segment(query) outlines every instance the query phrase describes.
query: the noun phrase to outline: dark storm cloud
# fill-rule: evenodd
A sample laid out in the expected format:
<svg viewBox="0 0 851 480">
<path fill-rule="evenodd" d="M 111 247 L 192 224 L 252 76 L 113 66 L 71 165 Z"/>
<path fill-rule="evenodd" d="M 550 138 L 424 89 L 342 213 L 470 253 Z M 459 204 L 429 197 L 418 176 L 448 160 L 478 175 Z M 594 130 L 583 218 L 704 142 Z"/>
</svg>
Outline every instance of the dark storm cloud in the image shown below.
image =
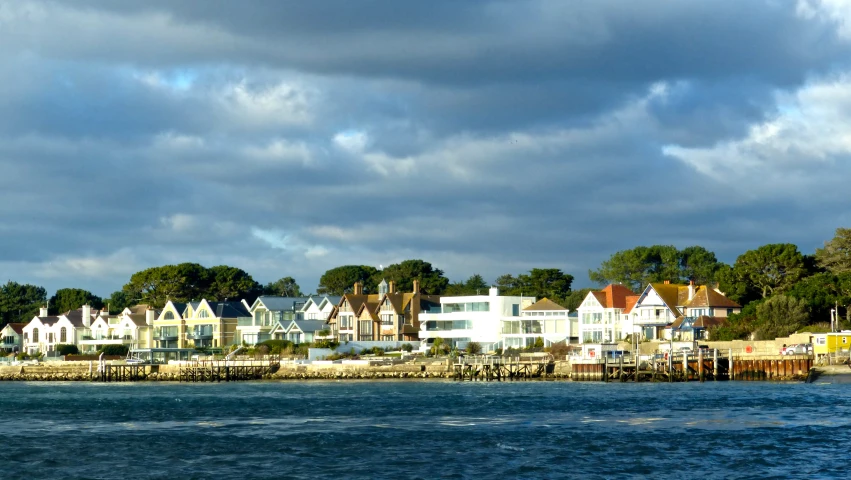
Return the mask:
<svg viewBox="0 0 851 480">
<path fill-rule="evenodd" d="M 263 282 L 293 274 L 309 292 L 325 269 L 346 263 L 387 264 L 414 256 L 430 260 L 457 280 L 479 272 L 489 279 L 537 266 L 563 267 L 584 284 L 584 273 L 616 250 L 643 244 L 706 245 L 727 260 L 764 242 L 797 241 L 806 251 L 846 220 L 847 201 L 829 201 L 814 188 L 780 189 L 782 170 L 745 186 L 735 167 L 760 168 L 763 143 L 783 151 L 782 137 L 794 136 L 800 119 L 833 104 L 817 83 L 847 87 L 848 45 L 833 20 L 801 13 L 795 2 L 443 2 L 203 2 L 78 1 L 62 2 L 0 2 L 0 106 L 0 187 L 9 200 L 0 205 L 0 265 L 10 278 L 56 286 L 81 286 L 105 294 L 120 287 L 137 268 L 184 261 L 240 266 Z M 802 159 L 832 158 L 830 168 L 793 164 L 810 185 L 846 174 L 841 145 L 803 152 Z M 808 133 L 794 145 L 812 145 L 819 135 Z M 838 119 L 825 117 L 823 125 L 843 125 L 844 117 Z"/>
</svg>

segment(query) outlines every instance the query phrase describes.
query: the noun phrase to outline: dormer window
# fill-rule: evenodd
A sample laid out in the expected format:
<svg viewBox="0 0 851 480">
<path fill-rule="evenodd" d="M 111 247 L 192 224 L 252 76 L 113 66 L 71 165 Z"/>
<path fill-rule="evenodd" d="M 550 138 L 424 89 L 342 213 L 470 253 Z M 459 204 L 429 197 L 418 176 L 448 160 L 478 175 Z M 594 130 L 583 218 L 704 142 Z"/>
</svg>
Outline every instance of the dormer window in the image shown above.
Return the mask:
<svg viewBox="0 0 851 480">
<path fill-rule="evenodd" d="M 207 310 L 206 310 L 203 309 L 198 312 L 198 318 L 208 318 L 209 316 Z"/>
</svg>

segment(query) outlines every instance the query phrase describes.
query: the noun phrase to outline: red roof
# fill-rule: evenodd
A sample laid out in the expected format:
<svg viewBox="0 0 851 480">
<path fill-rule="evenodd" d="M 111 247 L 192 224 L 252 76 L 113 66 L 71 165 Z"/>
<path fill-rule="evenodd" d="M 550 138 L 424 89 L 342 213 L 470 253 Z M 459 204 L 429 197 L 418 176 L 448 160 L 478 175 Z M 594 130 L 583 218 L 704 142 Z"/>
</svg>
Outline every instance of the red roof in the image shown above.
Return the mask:
<svg viewBox="0 0 851 480">
<path fill-rule="evenodd" d="M 636 294 L 622 285 L 616 284 L 610 284 L 601 291 L 605 294 L 605 299 L 606 303 L 602 305 L 606 308 L 618 308 L 622 309 L 626 308 L 626 297 L 631 296 L 635 296 Z"/>
</svg>

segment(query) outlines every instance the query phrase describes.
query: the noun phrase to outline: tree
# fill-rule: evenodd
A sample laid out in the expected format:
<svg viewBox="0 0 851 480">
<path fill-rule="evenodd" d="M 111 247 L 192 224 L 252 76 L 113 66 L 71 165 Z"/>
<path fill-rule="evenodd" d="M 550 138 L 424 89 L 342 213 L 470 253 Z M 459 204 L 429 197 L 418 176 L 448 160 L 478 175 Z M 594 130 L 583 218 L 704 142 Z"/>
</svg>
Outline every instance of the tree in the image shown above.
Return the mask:
<svg viewBox="0 0 851 480">
<path fill-rule="evenodd" d="M 241 269 L 224 265 L 212 267 L 208 270 L 209 286 L 205 295 L 202 295 L 209 300 L 218 301 L 234 300 L 245 299 L 250 305 L 262 292 L 263 287 L 251 277 L 248 273 Z"/>
<path fill-rule="evenodd" d="M 48 304 L 52 313 L 62 313 L 77 309 L 84 305 L 88 305 L 94 308 L 101 308 L 103 304 L 101 298 L 86 290 L 74 288 L 65 288 L 57 290 L 55 294 L 51 297 Z"/>
<path fill-rule="evenodd" d="M 713 253 L 700 246 L 690 246 L 681 251 L 670 245 L 656 245 L 648 247 L 641 246 L 615 253 L 596 270 L 589 270 L 589 278 L 602 286 L 612 283 L 620 283 L 635 291 L 639 291 L 648 283 L 668 280 L 674 283 L 684 283 L 692 279 L 699 284 L 708 284 L 714 281 L 715 273 L 721 265 Z"/>
<path fill-rule="evenodd" d="M 179 302 L 185 302 L 201 299 L 207 291 L 210 283 L 210 274 L 207 268 L 190 262 L 177 265 L 168 265 L 150 268 L 133 274 L 129 283 L 124 286 L 123 290 L 130 298 L 139 299 L 140 303 L 145 303 L 154 307 L 163 307 L 168 300 Z"/>
<path fill-rule="evenodd" d="M 377 291 L 377 283 L 374 278 L 378 271 L 375 267 L 360 265 L 348 265 L 334 268 L 327 271 L 321 276 L 317 292 L 318 294 L 341 295 L 352 292 L 353 285 L 358 282 L 363 284 L 365 293 Z"/>
<path fill-rule="evenodd" d="M 538 298 L 546 297 L 558 303 L 563 303 L 570 294 L 573 276 L 563 273 L 560 269 L 550 268 L 546 269 L 534 268 L 527 274 L 521 274 L 516 277 L 510 274 L 506 274 L 497 278 L 497 285 L 502 295 L 523 296 Z"/>
<path fill-rule="evenodd" d="M 692 246 L 684 249 L 680 252 L 680 261 L 681 277 L 687 280 L 691 280 L 700 285 L 708 285 L 716 281 L 716 277 L 717 271 L 724 265 L 717 260 L 714 253 L 700 246 Z"/>
<path fill-rule="evenodd" d="M 851 229 L 841 227 L 836 229 L 834 238 L 824 243 L 824 248 L 816 250 L 815 255 L 818 265 L 834 274 L 851 273 Z"/>
<path fill-rule="evenodd" d="M 489 290 L 489 286 L 484 280 L 482 276 L 478 274 L 474 274 L 464 282 L 450 283 L 442 294 L 448 296 L 457 296 L 468 295 L 487 294 Z"/>
<path fill-rule="evenodd" d="M 733 267 L 734 275 L 743 280 L 751 287 L 760 293 L 763 299 L 775 293 L 781 293 L 788 289 L 797 282 L 807 273 L 804 257 L 793 244 L 769 244 L 744 253 L 738 257 Z"/>
<path fill-rule="evenodd" d="M 298 284 L 294 278 L 288 276 L 267 284 L 264 288 L 264 294 L 268 295 L 288 297 L 299 297 L 303 295 Z"/>
<path fill-rule="evenodd" d="M 716 273 L 716 280 L 720 290 L 730 299 L 744 306 L 752 301 L 760 298 L 760 292 L 756 290 L 754 286 L 744 279 L 741 276 L 733 267 L 722 263 Z"/>
<path fill-rule="evenodd" d="M 135 301 L 127 292 L 120 290 L 112 293 L 109 297 L 105 298 L 102 302 L 105 308 L 108 308 L 110 312 L 120 312 L 129 307 L 135 305 Z"/>
<path fill-rule="evenodd" d="M 756 331 L 758 340 L 767 340 L 787 336 L 808 323 L 809 315 L 805 301 L 778 293 L 756 307 L 757 327 Z"/>
<path fill-rule="evenodd" d="M 39 313 L 39 309 L 46 304 L 47 298 L 45 289 L 43 287 L 27 284 L 21 284 L 11 281 L 9 281 L 0 287 L 0 326 L 13 322 L 27 321 Z"/>
<path fill-rule="evenodd" d="M 843 306 L 845 310 L 846 322 L 851 322 L 851 276 L 851 272 L 839 274 L 835 274 L 828 272 L 821 272 L 803 279 L 788 290 L 787 295 L 800 299 L 806 302 L 810 314 L 809 325 L 830 322 L 830 310 Z"/>
<path fill-rule="evenodd" d="M 388 265 L 383 271 L 375 273 L 374 277 L 376 285 L 382 279 L 395 282 L 398 291 L 409 292 L 413 290 L 413 280 L 419 280 L 420 289 L 429 293 L 437 295 L 441 294 L 445 291 L 449 284 L 449 280 L 445 277 L 443 271 L 433 267 L 431 263 L 422 260 L 414 259 L 403 261 L 397 264 Z"/>
</svg>

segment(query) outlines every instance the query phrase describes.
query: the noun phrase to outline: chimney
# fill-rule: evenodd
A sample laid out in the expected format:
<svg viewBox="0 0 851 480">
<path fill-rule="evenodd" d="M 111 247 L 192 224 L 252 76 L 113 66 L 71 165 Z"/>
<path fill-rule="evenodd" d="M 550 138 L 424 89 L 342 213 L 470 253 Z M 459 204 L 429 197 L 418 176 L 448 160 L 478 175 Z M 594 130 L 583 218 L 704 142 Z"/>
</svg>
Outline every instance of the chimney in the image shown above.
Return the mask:
<svg viewBox="0 0 851 480">
<path fill-rule="evenodd" d="M 39 313 L 39 317 L 47 317 L 48 315 L 48 308 L 45 306 L 44 306 L 40 308 Z"/>
<path fill-rule="evenodd" d="M 413 284 L 412 288 L 413 292 L 412 293 L 416 294 L 420 292 L 420 284 L 418 279 L 414 279 L 416 280 L 413 280 Z"/>
<path fill-rule="evenodd" d="M 146 325 L 151 326 L 153 326 L 154 321 L 155 317 L 155 311 L 153 308 L 149 307 L 146 311 Z"/>
<path fill-rule="evenodd" d="M 391 280 L 388 285 L 388 293 L 392 294 L 397 292 L 396 291 L 395 286 L 395 282 Z"/>
<path fill-rule="evenodd" d="M 91 323 L 91 307 L 87 304 L 82 306 L 82 321 L 84 326 L 86 327 L 90 327 Z"/>
<path fill-rule="evenodd" d="M 496 287 L 490 287 L 489 292 L 489 296 L 496 297 L 494 296 L 498 296 L 498 288 Z"/>
<path fill-rule="evenodd" d="M 688 289 L 688 299 L 690 302 L 693 298 L 695 293 L 695 284 L 694 280 L 690 280 L 689 286 Z"/>
<path fill-rule="evenodd" d="M 353 286 L 353 294 L 356 295 L 362 295 L 363 293 L 363 285 L 359 282 L 355 282 Z"/>
<path fill-rule="evenodd" d="M 670 280 L 664 280 L 663 284 L 668 285 L 670 284 Z"/>
</svg>

